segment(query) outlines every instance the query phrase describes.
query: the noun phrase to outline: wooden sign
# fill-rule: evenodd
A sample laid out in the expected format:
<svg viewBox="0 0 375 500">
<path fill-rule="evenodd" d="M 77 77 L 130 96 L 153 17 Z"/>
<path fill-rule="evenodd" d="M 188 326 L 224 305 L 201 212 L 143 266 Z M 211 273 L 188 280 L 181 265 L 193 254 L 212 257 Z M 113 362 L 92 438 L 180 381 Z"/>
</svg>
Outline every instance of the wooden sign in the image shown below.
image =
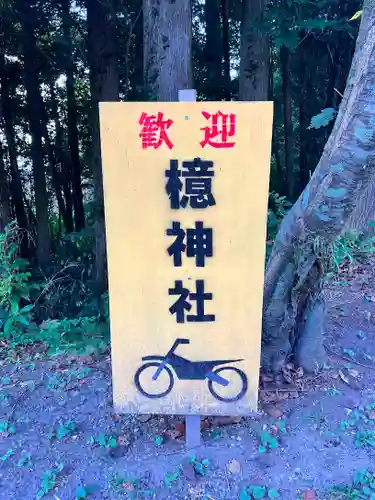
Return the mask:
<svg viewBox="0 0 375 500">
<path fill-rule="evenodd" d="M 114 404 L 118 412 L 175 414 L 226 415 L 246 414 L 256 408 L 259 370 L 267 208 L 272 128 L 272 103 L 206 102 L 155 103 L 101 103 L 100 114 L 108 256 Z"/>
</svg>

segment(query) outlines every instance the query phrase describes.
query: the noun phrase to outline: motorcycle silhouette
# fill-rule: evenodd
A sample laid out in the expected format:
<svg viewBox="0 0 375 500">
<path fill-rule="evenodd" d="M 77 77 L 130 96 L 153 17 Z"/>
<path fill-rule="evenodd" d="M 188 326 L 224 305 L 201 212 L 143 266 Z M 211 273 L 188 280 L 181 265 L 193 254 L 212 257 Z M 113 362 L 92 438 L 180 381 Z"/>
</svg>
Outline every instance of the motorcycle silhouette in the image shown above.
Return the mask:
<svg viewBox="0 0 375 500">
<path fill-rule="evenodd" d="M 248 387 L 247 377 L 243 371 L 235 367 L 230 366 L 226 366 L 216 369 L 217 366 L 243 361 L 242 359 L 203 361 L 193 362 L 175 354 L 177 347 L 182 344 L 190 344 L 190 340 L 183 338 L 177 338 L 168 352 L 165 356 L 160 356 L 154 355 L 142 357 L 142 361 L 147 361 L 135 372 L 134 381 L 136 386 L 140 393 L 149 398 L 155 399 L 164 397 L 170 393 L 174 385 L 174 373 L 179 380 L 203 380 L 208 379 L 208 388 L 210 393 L 218 400 L 222 402 L 232 402 L 237 401 L 245 395 Z M 222 396 L 215 391 L 215 384 L 225 387 L 229 386 L 229 381 L 218 373 L 225 371 L 235 373 L 241 378 L 241 388 L 239 393 L 234 396 L 228 398 Z M 146 391 L 142 386 L 140 380 L 140 376 L 148 371 L 149 381 L 156 381 L 164 371 L 169 377 L 168 387 L 160 392 L 152 393 Z"/>
</svg>

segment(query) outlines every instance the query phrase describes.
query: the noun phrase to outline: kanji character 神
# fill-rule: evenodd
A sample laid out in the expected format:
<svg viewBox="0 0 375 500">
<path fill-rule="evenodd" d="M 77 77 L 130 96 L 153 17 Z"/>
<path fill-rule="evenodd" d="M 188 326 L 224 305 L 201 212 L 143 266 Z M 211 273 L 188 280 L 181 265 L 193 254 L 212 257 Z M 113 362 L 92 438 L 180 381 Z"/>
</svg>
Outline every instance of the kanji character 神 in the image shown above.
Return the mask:
<svg viewBox="0 0 375 500">
<path fill-rule="evenodd" d="M 147 113 L 143 112 L 139 120 L 139 124 L 142 125 L 142 130 L 139 135 L 142 140 L 142 148 L 146 149 L 151 147 L 157 149 L 164 143 L 169 149 L 173 149 L 173 144 L 168 136 L 167 131 L 173 123 L 173 119 L 164 119 L 164 113 L 160 112 L 156 115 L 148 115 Z"/>
<path fill-rule="evenodd" d="M 188 288 L 184 288 L 182 280 L 175 280 L 175 287 L 168 290 L 169 295 L 178 295 L 180 296 L 176 302 L 169 308 L 170 314 L 176 314 L 176 319 L 177 323 L 185 323 L 185 311 L 189 311 L 193 308 L 189 301 L 196 301 L 196 314 L 194 315 L 190 314 L 186 315 L 186 322 L 211 322 L 215 321 L 215 315 L 211 314 L 207 315 L 204 312 L 204 302 L 207 300 L 212 300 L 214 294 L 210 293 L 204 292 L 204 280 L 196 280 L 196 292 L 194 293 L 190 292 Z"/>
<path fill-rule="evenodd" d="M 233 148 L 236 142 L 229 142 L 228 139 L 234 136 L 236 131 L 236 115 L 232 113 L 228 114 L 225 114 L 220 111 L 214 114 L 203 111 L 202 114 L 206 120 L 211 120 L 211 125 L 206 127 L 202 127 L 201 130 L 204 131 L 204 138 L 200 143 L 203 149 L 207 145 L 208 145 L 214 148 Z"/>
<path fill-rule="evenodd" d="M 210 228 L 204 228 L 202 221 L 195 221 L 195 229 L 187 229 L 186 231 L 182 229 L 179 222 L 172 222 L 172 228 L 167 229 L 167 236 L 175 236 L 175 240 L 168 249 L 168 255 L 173 256 L 174 266 L 179 267 L 182 265 L 182 253 L 186 251 L 187 257 L 196 257 L 196 267 L 205 267 L 205 258 L 213 256 L 213 240 L 212 235 L 214 231 Z M 186 245 L 184 242 L 186 236 Z"/>
<path fill-rule="evenodd" d="M 182 173 L 178 166 L 178 160 L 170 160 L 170 169 L 164 173 L 168 179 L 166 186 L 166 191 L 170 199 L 172 209 L 186 208 L 189 204 L 192 209 L 204 209 L 210 206 L 214 206 L 216 202 L 212 193 L 212 177 L 214 177 L 213 165 L 213 161 L 207 161 L 196 158 L 192 161 L 184 161 L 182 164 Z M 185 180 L 184 185 L 180 179 L 181 176 Z M 182 196 L 179 195 L 182 190 Z"/>
</svg>

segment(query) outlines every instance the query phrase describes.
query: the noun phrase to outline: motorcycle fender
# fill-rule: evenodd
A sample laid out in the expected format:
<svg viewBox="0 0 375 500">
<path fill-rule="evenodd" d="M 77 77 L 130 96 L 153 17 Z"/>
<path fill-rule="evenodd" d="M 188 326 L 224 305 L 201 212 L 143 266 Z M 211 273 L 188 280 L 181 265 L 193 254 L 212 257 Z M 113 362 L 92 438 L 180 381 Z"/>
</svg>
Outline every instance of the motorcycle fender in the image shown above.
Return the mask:
<svg viewBox="0 0 375 500">
<path fill-rule="evenodd" d="M 144 361 L 162 361 L 166 358 L 164 356 L 160 356 L 150 355 L 152 356 L 148 356 L 142 357 L 143 362 Z"/>
</svg>

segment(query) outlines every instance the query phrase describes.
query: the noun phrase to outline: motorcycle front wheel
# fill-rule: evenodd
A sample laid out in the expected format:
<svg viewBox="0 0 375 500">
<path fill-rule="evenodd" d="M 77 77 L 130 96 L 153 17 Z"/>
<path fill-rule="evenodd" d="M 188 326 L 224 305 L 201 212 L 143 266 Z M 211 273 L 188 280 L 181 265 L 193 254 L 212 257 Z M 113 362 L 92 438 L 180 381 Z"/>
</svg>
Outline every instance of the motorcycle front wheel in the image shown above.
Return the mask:
<svg viewBox="0 0 375 500">
<path fill-rule="evenodd" d="M 140 367 L 135 374 L 134 379 L 134 383 L 141 394 L 148 398 L 154 399 L 164 397 L 170 393 L 174 384 L 173 372 L 165 365 L 157 380 L 153 380 L 153 376 L 161 364 L 157 362 L 148 362 Z M 147 384 L 147 390 L 142 387 L 141 377 L 142 375 L 143 383 Z M 163 390 L 164 386 L 167 388 Z"/>
<path fill-rule="evenodd" d="M 220 384 L 212 380 L 208 380 L 208 388 L 211 394 L 218 400 L 222 402 L 234 402 L 240 400 L 244 396 L 247 391 L 248 385 L 247 378 L 244 372 L 238 368 L 232 367 L 223 367 L 213 371 L 217 374 L 221 373 L 222 378 L 226 378 L 224 371 L 228 372 L 232 372 L 236 373 L 239 377 L 238 384 L 238 390 L 236 394 L 227 396 L 219 393 L 219 389 L 223 390 L 227 390 L 227 388 L 231 388 L 231 383 L 225 388 Z"/>
</svg>

